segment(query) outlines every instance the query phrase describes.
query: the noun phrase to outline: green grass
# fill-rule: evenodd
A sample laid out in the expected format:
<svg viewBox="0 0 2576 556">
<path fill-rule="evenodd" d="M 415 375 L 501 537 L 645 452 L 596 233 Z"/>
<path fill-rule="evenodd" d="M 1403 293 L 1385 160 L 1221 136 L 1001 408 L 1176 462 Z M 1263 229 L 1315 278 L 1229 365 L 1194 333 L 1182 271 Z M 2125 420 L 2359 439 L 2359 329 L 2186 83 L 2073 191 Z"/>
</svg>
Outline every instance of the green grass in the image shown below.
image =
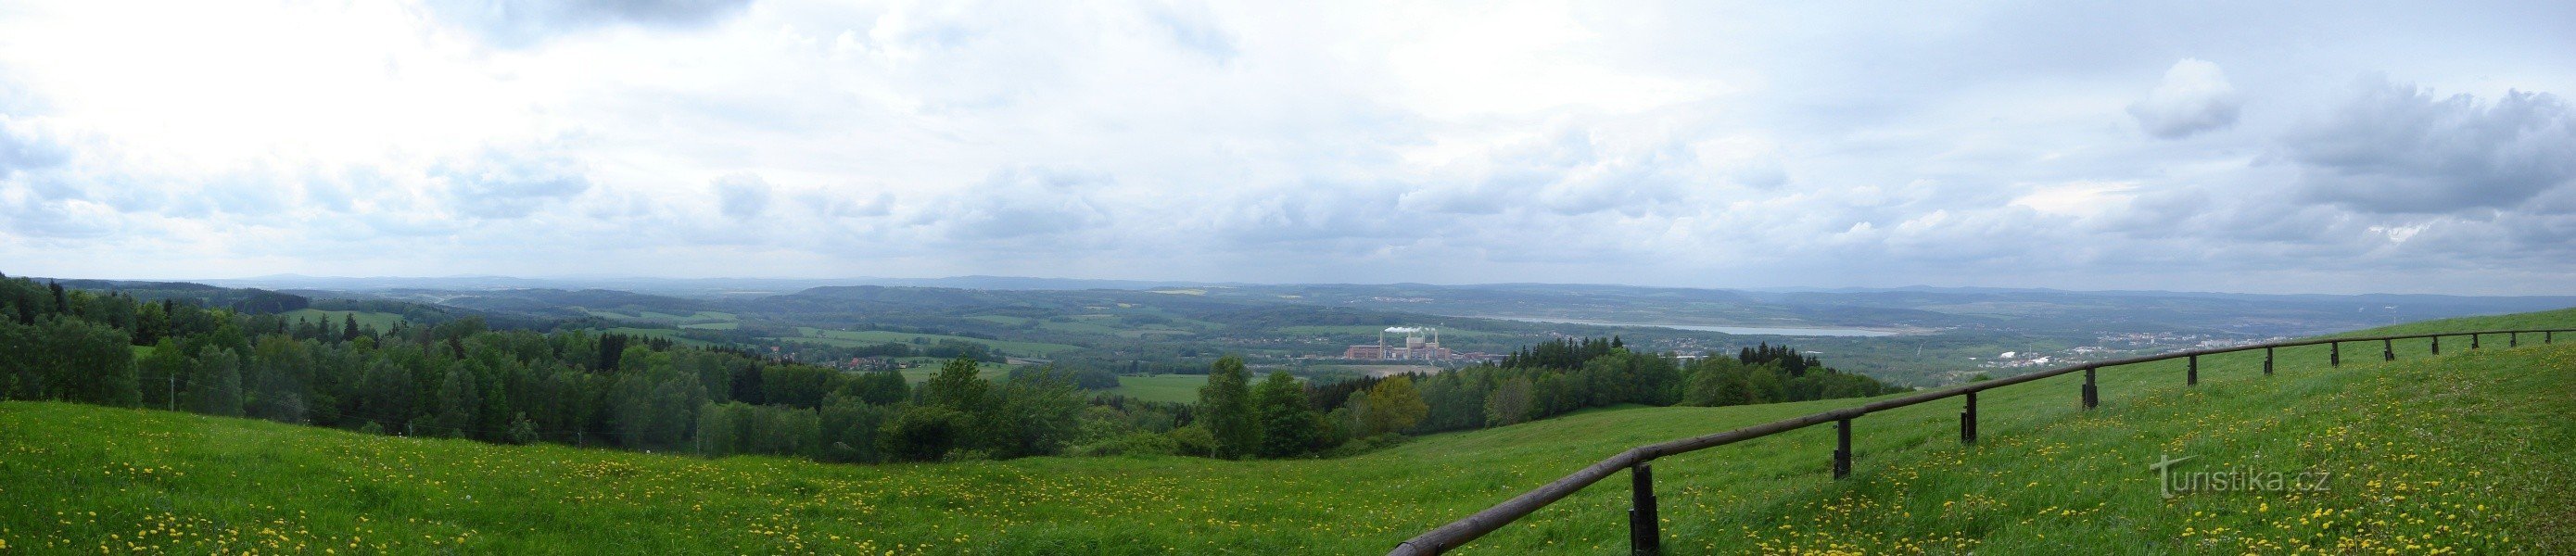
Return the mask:
<svg viewBox="0 0 2576 556">
<path fill-rule="evenodd" d="M 1199 389 L 1206 384 L 1207 375 L 1166 374 L 1149 376 L 1118 376 L 1120 386 L 1103 392 L 1123 395 L 1141 400 L 1162 402 L 1193 403 L 1198 401 Z"/>
<path fill-rule="evenodd" d="M 945 339 L 982 343 L 1012 355 L 1044 357 L 1061 351 L 1081 349 L 1077 346 L 1047 343 L 984 339 L 956 336 L 885 331 L 860 331 L 826 330 L 808 327 L 799 327 L 801 337 L 780 339 L 784 341 L 804 341 L 844 347 L 860 347 L 890 342 L 908 343 L 917 338 L 925 342 L 934 342 Z"/>
<path fill-rule="evenodd" d="M 1723 408 L 1631 408 L 1590 411 L 1513 427 L 1427 437 L 1377 452 L 1337 460 L 1223 461 L 1183 458 L 1036 458 L 999 462 L 847 466 L 758 457 L 713 460 L 573 448 L 391 438 L 245 420 L 50 403 L 0 402 L 0 552 L 127 552 L 144 545 L 173 551 L 563 553 L 1373 553 L 1630 447 L 1858 404 L 1832 400 Z M 1982 445 L 1956 444 L 1956 403 L 1943 400 L 1856 420 L 1856 475 L 1838 482 L 1825 474 L 1833 427 L 1822 426 L 1655 461 L 1667 552 L 1682 554 L 1842 550 L 1942 554 L 2396 552 L 2575 552 L 2576 459 L 2576 344 L 2461 350 L 2446 341 L 2441 358 L 2402 342 L 2398 363 L 2379 363 L 2375 349 L 2328 370 L 2323 348 L 2282 350 L 2277 376 L 2259 374 L 2259 354 L 2203 358 L 2201 386 L 2183 387 L 2179 361 L 2103 370 L 2103 408 L 2076 408 L 2077 376 L 2050 378 L 1981 395 Z M 1626 476 L 1617 475 L 1463 548 L 1469 554 L 1625 552 Z M 2160 455 L 2198 456 L 2183 469 L 2334 472 L 2325 493 L 2194 493 L 2166 501 L 2146 466 Z M 2536 322 L 2576 325 L 2576 312 L 2560 311 Z"/>
<path fill-rule="evenodd" d="M 404 320 L 400 315 L 392 313 L 351 311 L 337 311 L 313 309 L 307 308 L 279 314 L 289 323 L 301 319 L 316 322 L 326 321 L 335 326 L 344 324 L 350 316 L 355 315 L 357 322 L 363 327 L 372 327 L 379 331 L 389 331 L 398 323 Z"/>
</svg>

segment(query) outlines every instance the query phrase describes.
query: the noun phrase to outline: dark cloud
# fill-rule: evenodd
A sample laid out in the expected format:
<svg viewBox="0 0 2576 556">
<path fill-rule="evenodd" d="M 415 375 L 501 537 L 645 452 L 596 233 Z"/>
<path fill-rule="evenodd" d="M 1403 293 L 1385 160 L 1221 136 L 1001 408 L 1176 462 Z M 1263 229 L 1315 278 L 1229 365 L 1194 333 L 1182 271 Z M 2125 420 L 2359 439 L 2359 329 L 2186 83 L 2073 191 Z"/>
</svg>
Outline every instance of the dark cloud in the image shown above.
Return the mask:
<svg viewBox="0 0 2576 556">
<path fill-rule="evenodd" d="M 2374 213 L 2437 213 L 2476 208 L 2511 209 L 2549 190 L 2566 187 L 2576 179 L 2576 114 L 2558 95 L 2514 90 L 2489 103 L 2465 94 L 2437 98 L 2428 90 L 2375 78 L 2360 82 L 2354 96 L 2324 116 L 2291 131 L 2281 142 L 2283 154 L 2302 168 L 2299 190 L 2304 198 Z"/>
<path fill-rule="evenodd" d="M 466 215 L 479 218 L 522 218 L 548 203 L 572 197 L 589 190 L 591 186 L 584 167 L 570 157 L 548 152 L 521 152 L 493 148 L 472 159 L 442 164 L 430 170 L 431 176 L 448 183 L 447 196 L 451 206 Z"/>
<path fill-rule="evenodd" d="M 2237 122 L 2242 102 L 2217 64 L 2195 59 L 2183 59 L 2169 68 L 2160 84 L 2147 98 L 2130 105 L 2127 110 L 2149 135 L 2163 139 L 2178 139 L 2205 132 L 2228 128 Z"/>
<path fill-rule="evenodd" d="M 740 13 L 750 4 L 752 0 L 433 0 L 428 4 L 432 12 L 449 23 L 475 33 L 491 44 L 505 48 L 521 48 L 536 45 L 556 36 L 618 25 L 636 25 L 667 28 L 694 28 L 709 25 Z"/>
<path fill-rule="evenodd" d="M 748 220 L 767 212 L 772 196 L 772 186 L 758 175 L 747 173 L 738 173 L 719 177 L 712 183 L 718 197 L 721 214 L 738 221 Z"/>
</svg>

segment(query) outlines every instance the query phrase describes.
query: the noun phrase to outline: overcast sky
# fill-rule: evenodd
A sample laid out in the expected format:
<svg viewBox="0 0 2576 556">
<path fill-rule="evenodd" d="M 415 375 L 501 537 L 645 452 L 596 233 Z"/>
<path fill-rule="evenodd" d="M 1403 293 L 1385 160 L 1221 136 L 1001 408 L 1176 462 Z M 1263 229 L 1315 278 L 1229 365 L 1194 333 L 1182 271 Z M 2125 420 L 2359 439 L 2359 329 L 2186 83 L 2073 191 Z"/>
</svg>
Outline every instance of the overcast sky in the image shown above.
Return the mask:
<svg viewBox="0 0 2576 556">
<path fill-rule="evenodd" d="M 1568 282 L 1715 287 L 1928 285 L 2282 292 L 2576 293 L 2576 3 L 2483 4 L 2038 2 L 1929 7 L 1897 2 L 1454 3 L 937 3 L 593 1 L 562 2 L 0 3 L 0 273 L 73 277 L 216 278 L 288 273 L 347 276 L 933 277 L 960 274 L 1261 282 Z"/>
</svg>

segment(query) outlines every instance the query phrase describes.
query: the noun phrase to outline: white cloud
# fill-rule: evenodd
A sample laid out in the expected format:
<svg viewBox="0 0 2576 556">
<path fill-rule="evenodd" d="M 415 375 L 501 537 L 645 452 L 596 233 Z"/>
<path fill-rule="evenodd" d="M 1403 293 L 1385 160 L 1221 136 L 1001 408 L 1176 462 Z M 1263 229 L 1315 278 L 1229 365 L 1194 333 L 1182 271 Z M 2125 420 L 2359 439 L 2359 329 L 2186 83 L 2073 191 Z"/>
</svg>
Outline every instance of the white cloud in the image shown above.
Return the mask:
<svg viewBox="0 0 2576 556">
<path fill-rule="evenodd" d="M 2214 63 L 2188 58 L 2177 62 L 2165 72 L 2162 82 L 2144 99 L 2130 105 L 2127 111 L 2149 135 L 2164 139 L 2178 139 L 2201 133 L 2228 128 L 2237 122 L 2242 101 L 2221 69 Z"/>
<path fill-rule="evenodd" d="M 1720 5 L 1693 3 L 1139 3 L 535 2 L 425 0 L 421 3 L 163 5 L 138 18 L 132 6 L 67 1 L 11 4 L 0 19 L 0 261 L 32 261 L 7 272 L 187 278 L 219 274 L 1001 274 L 1266 281 L 1600 281 L 1700 286 L 1969 284 L 2080 287 L 2371 289 L 2401 273 L 2486 292 L 2547 290 L 2509 278 L 2576 271 L 2576 211 L 2564 94 L 2576 90 L 2576 20 L 2507 7 L 2362 6 L 2328 23 L 2294 7 L 2130 5 L 2116 18 L 2070 4 L 1891 8 L 1866 4 Z M 2342 81 L 2375 71 L 2423 85 L 2344 88 Z M 71 262 L 66 249 L 113 255 Z"/>
</svg>

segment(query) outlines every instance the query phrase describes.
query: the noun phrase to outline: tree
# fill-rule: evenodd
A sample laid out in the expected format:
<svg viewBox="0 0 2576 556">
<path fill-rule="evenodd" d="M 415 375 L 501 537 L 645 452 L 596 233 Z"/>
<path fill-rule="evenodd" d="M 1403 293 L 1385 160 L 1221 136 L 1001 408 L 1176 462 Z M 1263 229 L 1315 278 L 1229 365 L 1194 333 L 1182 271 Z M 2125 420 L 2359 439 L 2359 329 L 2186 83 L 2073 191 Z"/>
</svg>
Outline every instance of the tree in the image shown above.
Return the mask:
<svg viewBox="0 0 2576 556">
<path fill-rule="evenodd" d="M 1484 408 L 1485 415 L 1490 426 L 1507 426 L 1525 421 L 1530 415 L 1534 398 L 1531 384 L 1525 377 L 1511 377 L 1498 384 L 1494 393 L 1487 398 Z"/>
<path fill-rule="evenodd" d="M 943 406 L 959 412 L 968 412 L 979 409 L 990 389 L 990 381 L 979 376 L 980 366 L 976 360 L 966 357 L 957 357 L 944 364 L 940 372 L 924 382 L 919 390 L 920 402 L 929 405 Z"/>
<path fill-rule="evenodd" d="M 850 396 L 860 403 L 878 405 L 894 404 L 910 397 L 910 385 L 900 372 L 892 369 L 885 369 L 864 373 L 843 387 L 843 394 Z"/>
<path fill-rule="evenodd" d="M 1078 433 L 1084 403 L 1079 391 L 1064 374 L 1052 372 L 1035 372 L 1013 376 L 1005 383 L 983 416 L 983 437 L 993 456 L 1004 458 L 1056 454 Z"/>
<path fill-rule="evenodd" d="M 1382 381 L 1367 393 L 1366 412 L 1360 416 L 1364 429 L 1364 436 L 1403 432 L 1422 420 L 1428 411 L 1428 407 L 1414 386 L 1411 377 L 1400 375 Z"/>
<path fill-rule="evenodd" d="M 1320 432 L 1320 415 L 1307 403 L 1304 385 L 1284 371 L 1274 371 L 1262 383 L 1254 395 L 1261 431 L 1258 456 L 1274 458 L 1289 457 L 1304 453 L 1313 447 Z"/>
<path fill-rule="evenodd" d="M 1214 452 L 1217 457 L 1231 459 L 1253 453 L 1259 440 L 1259 430 L 1254 422 L 1247 375 L 1243 361 L 1237 356 L 1225 356 L 1211 366 L 1208 382 L 1201 388 L 1198 417 L 1215 441 Z"/>
<path fill-rule="evenodd" d="M 361 334 L 360 328 L 354 317 L 355 313 L 351 312 L 346 318 L 341 337 L 342 342 L 355 341 Z"/>
<path fill-rule="evenodd" d="M 195 375 L 189 381 L 194 402 L 190 405 L 199 413 L 223 416 L 241 416 L 243 412 L 242 387 L 238 358 L 232 350 L 207 347 L 197 359 Z"/>
<path fill-rule="evenodd" d="M 477 436 L 477 414 L 482 404 L 474 374 L 462 368 L 457 368 L 449 371 L 440 385 L 438 399 L 440 409 L 436 418 L 438 434 L 460 438 Z"/>
</svg>

